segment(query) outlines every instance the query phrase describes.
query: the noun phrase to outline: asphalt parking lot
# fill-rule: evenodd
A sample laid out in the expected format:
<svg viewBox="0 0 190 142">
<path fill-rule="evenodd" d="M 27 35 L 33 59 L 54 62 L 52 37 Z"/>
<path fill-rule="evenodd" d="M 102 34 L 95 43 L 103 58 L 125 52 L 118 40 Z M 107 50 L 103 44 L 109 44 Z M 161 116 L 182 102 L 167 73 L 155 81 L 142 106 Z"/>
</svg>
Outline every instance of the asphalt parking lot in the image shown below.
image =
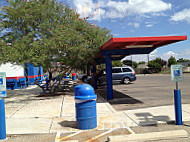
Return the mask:
<svg viewBox="0 0 190 142">
<path fill-rule="evenodd" d="M 122 84 L 115 82 L 113 83 L 114 95 L 114 99 L 109 101 L 109 102 L 117 111 L 122 110 L 127 110 L 139 108 L 144 108 L 148 107 L 161 106 L 170 105 L 174 104 L 174 96 L 175 82 L 171 82 L 171 79 L 170 74 L 150 74 L 148 75 L 137 75 L 137 80 L 128 85 Z M 179 89 L 181 89 L 182 103 L 185 104 L 190 104 L 190 74 L 186 73 L 185 75 L 184 73 L 184 80 L 181 82 L 179 82 Z M 106 98 L 106 90 L 105 88 L 100 86 L 99 91 L 102 97 Z"/>
</svg>

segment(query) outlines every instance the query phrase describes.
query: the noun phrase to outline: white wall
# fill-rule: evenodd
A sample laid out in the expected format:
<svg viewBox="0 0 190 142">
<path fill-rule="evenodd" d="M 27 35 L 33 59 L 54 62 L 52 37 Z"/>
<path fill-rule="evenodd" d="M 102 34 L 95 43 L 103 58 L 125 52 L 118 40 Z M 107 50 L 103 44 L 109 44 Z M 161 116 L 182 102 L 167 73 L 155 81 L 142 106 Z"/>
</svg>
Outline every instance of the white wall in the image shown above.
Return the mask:
<svg viewBox="0 0 190 142">
<path fill-rule="evenodd" d="M 15 65 L 14 65 L 10 63 L 5 63 L 7 64 L 1 64 L 0 67 L 0 72 L 6 72 L 6 77 L 15 77 L 24 76 L 24 67 L 23 66 Z"/>
</svg>

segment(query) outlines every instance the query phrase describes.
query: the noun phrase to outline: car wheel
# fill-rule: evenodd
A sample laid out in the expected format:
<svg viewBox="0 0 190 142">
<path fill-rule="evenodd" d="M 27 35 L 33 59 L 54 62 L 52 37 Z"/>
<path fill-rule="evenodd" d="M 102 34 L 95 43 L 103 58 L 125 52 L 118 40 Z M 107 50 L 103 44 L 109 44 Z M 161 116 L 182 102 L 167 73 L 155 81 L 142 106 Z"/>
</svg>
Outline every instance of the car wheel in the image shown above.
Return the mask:
<svg viewBox="0 0 190 142">
<path fill-rule="evenodd" d="M 125 84 L 129 84 L 130 83 L 130 79 L 126 77 L 126 78 L 123 79 L 123 83 Z"/>
</svg>

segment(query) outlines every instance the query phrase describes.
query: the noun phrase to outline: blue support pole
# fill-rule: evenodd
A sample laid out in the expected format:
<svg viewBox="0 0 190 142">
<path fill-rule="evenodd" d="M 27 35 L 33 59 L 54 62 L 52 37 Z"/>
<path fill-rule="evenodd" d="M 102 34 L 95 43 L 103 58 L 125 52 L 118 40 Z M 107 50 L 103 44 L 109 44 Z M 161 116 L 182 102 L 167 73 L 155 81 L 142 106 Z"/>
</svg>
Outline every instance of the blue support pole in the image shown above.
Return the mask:
<svg viewBox="0 0 190 142">
<path fill-rule="evenodd" d="M 5 106 L 4 99 L 0 99 L 0 140 L 2 140 L 6 139 L 6 128 L 5 113 Z"/>
<path fill-rule="evenodd" d="M 175 107 L 175 111 L 176 125 L 182 125 L 182 115 L 181 100 L 181 93 L 180 89 L 178 90 L 174 90 L 174 95 Z"/>
<path fill-rule="evenodd" d="M 97 89 L 97 82 L 96 69 L 96 65 L 93 65 L 93 76 L 94 84 L 93 82 L 94 86 L 93 85 L 94 89 Z"/>
<path fill-rule="evenodd" d="M 112 100 L 113 98 L 113 94 L 112 79 L 112 66 L 111 57 L 108 55 L 105 56 L 106 68 L 106 73 L 107 87 L 107 100 Z"/>
<path fill-rule="evenodd" d="M 90 76 L 90 66 L 88 64 L 87 69 L 87 76 Z"/>
</svg>

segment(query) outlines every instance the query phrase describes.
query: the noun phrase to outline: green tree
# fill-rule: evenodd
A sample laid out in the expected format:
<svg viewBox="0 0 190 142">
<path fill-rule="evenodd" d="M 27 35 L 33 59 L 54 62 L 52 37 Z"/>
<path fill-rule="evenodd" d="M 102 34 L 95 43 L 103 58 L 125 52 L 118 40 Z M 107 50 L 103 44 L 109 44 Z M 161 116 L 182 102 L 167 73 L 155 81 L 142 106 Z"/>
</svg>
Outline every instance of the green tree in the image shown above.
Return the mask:
<svg viewBox="0 0 190 142">
<path fill-rule="evenodd" d="M 139 64 L 145 64 L 147 62 L 143 61 L 139 61 L 138 65 Z"/>
<path fill-rule="evenodd" d="M 184 62 L 189 62 L 190 60 L 190 59 L 186 59 L 180 58 L 176 61 L 179 63 Z"/>
<path fill-rule="evenodd" d="M 139 68 L 138 67 L 138 63 L 135 61 L 132 62 L 132 67 L 135 69 Z"/>
<path fill-rule="evenodd" d="M 150 68 L 151 72 L 156 73 L 160 72 L 161 70 L 161 66 L 157 61 L 156 63 L 153 59 L 152 61 L 149 61 L 148 66 Z"/>
<path fill-rule="evenodd" d="M 7 57 L 6 50 L 8 48 L 3 48 L 7 46 L 6 45 L 3 40 L 0 39 L 0 54 L 1 52 L 0 60 L 0 64 L 7 62 L 5 61 L 6 55 Z"/>
<path fill-rule="evenodd" d="M 128 59 L 122 61 L 124 65 L 131 66 L 132 66 L 132 60 L 126 60 Z"/>
<path fill-rule="evenodd" d="M 138 67 L 138 63 L 134 61 L 130 60 L 123 60 L 123 64 L 129 66 L 130 66 L 136 69 Z"/>
<path fill-rule="evenodd" d="M 121 67 L 123 64 L 121 61 L 112 61 L 112 67 Z"/>
<path fill-rule="evenodd" d="M 160 58 L 157 58 L 153 60 L 148 63 L 148 67 L 152 70 L 151 71 L 156 73 L 161 71 L 162 70 L 160 69 L 168 63 L 164 60 Z"/>
<path fill-rule="evenodd" d="M 71 71 L 73 69 L 80 69 L 85 67 L 97 54 L 100 48 L 108 39 L 112 37 L 107 29 L 98 27 L 91 24 L 86 21 L 86 19 L 81 19 L 77 13 L 68 7 L 56 2 L 55 0 L 32 1 L 14 0 L 9 0 L 10 5 L 2 8 L 3 12 L 4 12 L 0 18 L 2 24 L 1 28 L 1 32 L 4 30 L 10 30 L 1 37 L 3 45 L 5 56 L 0 60 L 3 62 L 9 61 L 13 63 L 22 65 L 25 63 L 32 63 L 38 66 L 43 66 L 44 70 L 49 72 L 49 75 L 51 90 L 50 92 L 53 93 L 55 84 L 52 80 L 52 75 L 54 71 L 58 71 L 55 68 L 52 63 L 59 62 L 63 65 L 59 67 L 59 74 L 64 74 Z"/>
<path fill-rule="evenodd" d="M 168 60 L 168 67 L 170 67 L 172 65 L 178 64 L 178 63 L 175 58 L 176 57 L 171 56 Z"/>
</svg>

